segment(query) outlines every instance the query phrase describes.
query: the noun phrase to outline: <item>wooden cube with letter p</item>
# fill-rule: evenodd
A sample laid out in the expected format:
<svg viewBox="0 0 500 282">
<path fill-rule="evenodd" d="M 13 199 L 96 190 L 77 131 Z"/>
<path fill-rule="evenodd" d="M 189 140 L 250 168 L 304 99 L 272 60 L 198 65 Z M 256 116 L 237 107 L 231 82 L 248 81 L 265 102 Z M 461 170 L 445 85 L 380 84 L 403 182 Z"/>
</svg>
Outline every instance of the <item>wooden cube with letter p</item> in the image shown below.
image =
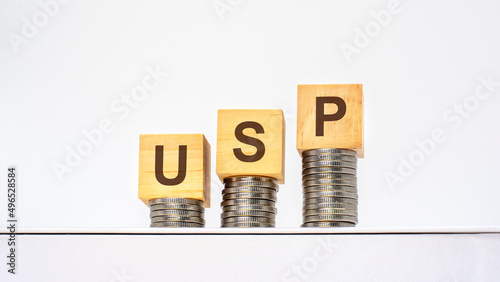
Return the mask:
<svg viewBox="0 0 500 282">
<path fill-rule="evenodd" d="M 159 198 L 176 197 L 187 198 L 201 200 L 204 202 L 204 207 L 210 207 L 210 145 L 203 134 L 164 134 L 160 135 L 140 135 L 140 141 L 139 164 L 139 198 L 147 205 L 150 200 Z"/>
<path fill-rule="evenodd" d="M 216 168 L 217 174 L 222 182 L 225 177 L 246 175 L 255 176 L 265 176 L 277 179 L 278 183 L 284 183 L 284 153 L 285 131 L 283 110 L 218 110 L 218 117 L 217 142 L 217 153 Z"/>
<path fill-rule="evenodd" d="M 361 84 L 337 84 L 333 85 L 298 85 L 297 106 L 297 149 L 301 155 L 303 151 L 312 149 L 327 148 L 351 149 L 357 152 L 357 156 L 361 158 L 364 156 L 363 137 L 363 92 Z"/>
</svg>

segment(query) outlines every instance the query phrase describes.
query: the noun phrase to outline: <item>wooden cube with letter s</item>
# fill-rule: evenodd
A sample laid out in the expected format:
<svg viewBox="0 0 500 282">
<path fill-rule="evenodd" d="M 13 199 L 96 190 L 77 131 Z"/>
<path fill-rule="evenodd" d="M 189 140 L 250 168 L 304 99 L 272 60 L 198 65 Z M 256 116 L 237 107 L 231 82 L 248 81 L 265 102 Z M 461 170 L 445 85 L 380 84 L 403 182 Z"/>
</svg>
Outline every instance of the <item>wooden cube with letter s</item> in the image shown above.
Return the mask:
<svg viewBox="0 0 500 282">
<path fill-rule="evenodd" d="M 284 162 L 285 158 L 284 153 L 285 131 L 283 110 L 269 110 L 218 110 L 217 152 L 216 170 L 221 182 L 225 177 L 246 175 L 259 176 L 263 176 L 275 178 L 280 183 L 284 183 Z"/>
</svg>

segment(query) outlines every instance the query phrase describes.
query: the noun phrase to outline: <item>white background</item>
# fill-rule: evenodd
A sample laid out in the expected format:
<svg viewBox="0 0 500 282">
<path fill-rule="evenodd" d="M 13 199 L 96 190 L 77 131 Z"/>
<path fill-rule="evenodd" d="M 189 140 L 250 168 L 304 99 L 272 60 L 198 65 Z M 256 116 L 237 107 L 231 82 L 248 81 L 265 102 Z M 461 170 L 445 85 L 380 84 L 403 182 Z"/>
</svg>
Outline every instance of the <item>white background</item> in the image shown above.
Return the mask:
<svg viewBox="0 0 500 282">
<path fill-rule="evenodd" d="M 500 85 L 495 87 L 490 97 L 480 101 L 461 123 L 447 122 L 443 117 L 455 105 L 471 98 L 482 77 L 500 82 L 500 1 L 400 1 L 397 10 L 381 28 L 372 15 L 388 7 L 388 1 L 206 1 L 73 1 L 60 5 L 44 23 L 44 10 L 38 1 L 2 1 L 0 5 L 0 163 L 5 181 L 7 165 L 16 165 L 19 173 L 18 216 L 21 228 L 149 227 L 149 209 L 137 198 L 139 134 L 204 133 L 212 147 L 212 208 L 206 210 L 207 227 L 219 227 L 221 188 L 215 174 L 216 127 L 217 109 L 260 108 L 283 109 L 286 116 L 286 181 L 278 193 L 277 227 L 298 227 L 301 222 L 302 197 L 299 155 L 295 148 L 296 126 L 296 84 L 362 83 L 364 87 L 365 117 L 365 158 L 358 161 L 359 227 L 448 226 L 500 225 L 499 132 Z M 83 132 L 96 129 L 105 118 L 112 120 L 113 128 L 93 150 L 59 180 L 52 166 L 55 161 L 64 165 L 68 147 L 75 149 L 86 138 Z M 419 154 L 416 141 L 430 138 L 439 127 L 447 137 L 414 170 L 392 188 L 386 179 L 387 172 L 397 173 L 403 159 Z M 111 109 L 114 104 L 142 83 L 148 66 L 170 74 L 126 115 Z M 372 33 L 366 46 L 356 45 L 357 28 L 364 31 L 368 26 Z M 0 220 L 6 221 L 6 192 L 0 194 Z M 340 47 L 343 42 L 359 49 L 356 54 L 345 56 Z M 36 31 L 22 35 L 26 25 L 25 19 L 40 24 Z M 23 43 L 11 43 L 21 36 L 25 37 Z M 219 12 L 224 4 L 231 10 Z"/>
</svg>

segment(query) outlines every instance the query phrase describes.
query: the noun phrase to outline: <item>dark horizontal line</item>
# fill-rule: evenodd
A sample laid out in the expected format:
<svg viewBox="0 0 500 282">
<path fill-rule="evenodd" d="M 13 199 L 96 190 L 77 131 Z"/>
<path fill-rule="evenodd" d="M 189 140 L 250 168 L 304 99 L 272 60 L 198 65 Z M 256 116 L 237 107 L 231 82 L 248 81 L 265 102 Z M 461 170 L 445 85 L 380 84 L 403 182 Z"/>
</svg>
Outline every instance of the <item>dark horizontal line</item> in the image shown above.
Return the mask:
<svg viewBox="0 0 500 282">
<path fill-rule="evenodd" d="M 499 232 L 465 232 L 461 233 L 453 232 L 428 232 L 424 233 L 416 232 L 403 232 L 381 233 L 313 233 L 315 232 L 307 233 L 247 233 L 243 232 L 239 233 L 173 233 L 87 233 L 84 232 L 80 233 L 13 233 L 19 235 L 47 235 L 51 236 L 72 235 L 80 236 L 85 235 L 105 235 L 109 236 L 118 235 L 149 236 L 169 236 L 173 235 L 178 236 L 178 235 L 199 236 L 209 235 L 212 236 L 230 236 L 234 235 L 238 236 L 242 235 L 273 236 L 284 236 L 291 235 L 295 236 L 306 235 L 310 236 L 313 235 L 335 235 L 339 236 L 346 235 L 351 235 L 364 236 L 375 235 L 379 236 L 384 235 L 461 235 L 484 234 L 500 234 Z M 1 233 L 0 235 L 9 235 L 12 233 Z"/>
</svg>

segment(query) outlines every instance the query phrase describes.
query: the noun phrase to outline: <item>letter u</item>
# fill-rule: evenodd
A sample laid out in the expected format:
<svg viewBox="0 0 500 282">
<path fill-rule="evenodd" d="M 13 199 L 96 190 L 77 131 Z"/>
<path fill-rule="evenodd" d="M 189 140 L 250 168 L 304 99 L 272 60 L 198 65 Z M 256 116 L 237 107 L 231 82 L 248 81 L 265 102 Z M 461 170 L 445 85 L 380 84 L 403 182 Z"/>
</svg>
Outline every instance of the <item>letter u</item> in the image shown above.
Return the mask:
<svg viewBox="0 0 500 282">
<path fill-rule="evenodd" d="M 164 146 L 160 145 L 156 145 L 155 162 L 155 175 L 158 182 L 164 185 L 172 186 L 177 185 L 183 182 L 186 176 L 187 166 L 187 145 L 179 145 L 178 171 L 177 177 L 173 178 L 168 178 L 164 176 L 163 169 L 163 165 L 164 161 L 163 157 L 164 153 Z"/>
</svg>

